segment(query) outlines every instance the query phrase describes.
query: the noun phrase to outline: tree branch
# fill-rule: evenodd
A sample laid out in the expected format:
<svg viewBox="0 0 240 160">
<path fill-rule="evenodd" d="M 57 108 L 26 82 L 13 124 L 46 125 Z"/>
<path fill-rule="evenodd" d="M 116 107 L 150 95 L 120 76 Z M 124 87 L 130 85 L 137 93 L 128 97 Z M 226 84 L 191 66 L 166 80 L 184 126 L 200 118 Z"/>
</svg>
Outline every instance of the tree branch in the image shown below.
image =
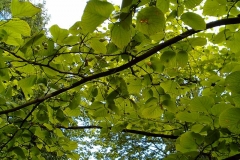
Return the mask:
<svg viewBox="0 0 240 160">
<path fill-rule="evenodd" d="M 42 67 L 45 67 L 57 72 L 61 74 L 66 74 L 73 75 L 81 77 L 82 77 L 84 76 L 77 73 L 64 71 L 62 71 L 57 69 L 53 67 L 48 64 L 45 64 L 39 63 L 35 61 L 31 61 L 23 58 L 24 57 L 19 56 L 15 53 L 0 46 L 0 50 L 1 49 L 7 52 L 8 52 L 15 57 L 20 59 L 23 61 L 17 61 L 20 62 L 26 62 L 26 63 Z"/>
<path fill-rule="evenodd" d="M 169 46 L 189 36 L 199 32 L 203 30 L 198 30 L 196 31 L 192 29 L 191 29 L 179 35 L 156 46 L 149 50 L 145 53 L 139 56 L 125 64 L 121 66 L 114 68 L 110 69 L 107 71 L 92 75 L 88 77 L 86 77 L 79 81 L 74 83 L 70 86 L 60 89 L 47 95 L 28 102 L 24 104 L 14 108 L 6 110 L 0 111 L 0 115 L 5 114 L 19 110 L 33 104 L 40 102 L 42 102 L 48 99 L 58 95 L 64 92 L 81 85 L 87 82 L 92 80 L 110 75 L 124 70 L 147 58 L 168 46 Z M 235 24 L 239 24 L 240 22 L 240 18 L 236 16 L 236 18 L 223 19 L 208 23 L 205 30 L 219 26 L 226 25 Z"/>
<path fill-rule="evenodd" d="M 169 135 L 161 134 L 153 133 L 142 131 L 127 129 L 123 129 L 122 132 L 129 133 L 137 134 L 146 136 L 157 137 L 172 139 L 177 139 L 178 137 L 179 136 Z M 57 128 L 66 129 L 102 129 L 102 127 L 98 126 L 75 126 L 67 127 L 61 126 L 57 126 Z M 111 129 L 111 127 L 108 128 Z"/>
<path fill-rule="evenodd" d="M 234 155 L 224 159 L 222 160 L 239 160 L 240 158 L 240 154 L 235 154 L 237 155 Z"/>
</svg>

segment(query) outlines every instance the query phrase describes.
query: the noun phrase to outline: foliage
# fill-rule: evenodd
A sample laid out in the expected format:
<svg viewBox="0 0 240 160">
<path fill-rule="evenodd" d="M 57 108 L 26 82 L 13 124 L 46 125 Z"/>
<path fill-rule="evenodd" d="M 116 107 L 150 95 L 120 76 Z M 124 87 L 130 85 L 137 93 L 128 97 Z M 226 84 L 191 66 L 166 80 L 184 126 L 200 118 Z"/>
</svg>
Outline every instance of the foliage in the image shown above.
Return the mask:
<svg viewBox="0 0 240 160">
<path fill-rule="evenodd" d="M 14 6 L 15 5 L 11 6 L 11 1 L 12 0 L 1 0 L 0 5 L 0 20 L 8 20 L 15 17 L 16 14 L 28 23 L 31 29 L 31 32 L 34 33 L 38 32 L 44 29 L 45 29 L 45 25 L 46 25 L 49 19 L 49 17 L 45 8 L 44 9 L 45 2 L 46 4 L 45 0 L 43 0 L 43 3 L 42 3 L 33 4 L 39 7 L 39 10 L 33 11 L 32 15 L 28 12 L 31 12 L 31 10 L 29 11 L 28 9 L 32 4 L 21 6 L 21 3 Z M 11 8 L 12 6 L 12 11 L 11 13 Z M 22 8 L 17 8 L 17 7 L 21 7 Z M 26 16 L 24 15 L 26 12 Z M 40 11 L 41 8 L 41 13 Z M 18 13 L 21 12 L 20 14 Z M 27 0 L 23 0 L 25 1 Z M 18 2 L 17 0 L 16 2 Z"/>
<path fill-rule="evenodd" d="M 76 22 L 70 29 L 62 29 L 57 24 L 50 28 L 51 39 L 44 31 L 33 33 L 25 18 L 40 13 L 39 8 L 32 5 L 28 1 L 21 2 L 13 0 L 11 6 L 12 19 L 0 21 L 0 41 L 10 47 L 0 47 L 0 137 L 0 158 L 5 159 L 44 159 L 44 154 L 48 152 L 59 157 L 64 157 L 70 159 L 78 159 L 88 151 L 77 153 L 76 149 L 88 145 L 86 136 L 93 137 L 89 144 L 98 144 L 103 147 L 97 158 L 106 158 L 103 152 L 112 157 L 118 158 L 123 155 L 122 149 L 127 153 L 125 158 L 140 159 L 226 159 L 239 157 L 240 88 L 239 46 L 240 34 L 239 27 L 240 19 L 238 15 L 240 4 L 238 0 L 233 1 L 217 0 L 206 1 L 198 0 L 141 0 L 123 0 L 121 8 L 106 1 L 90 0 L 85 8 L 81 21 Z M 160 148 L 158 153 L 142 151 L 143 148 L 151 149 L 152 145 Z M 122 147 L 115 145 L 115 141 L 124 142 Z M 129 147 L 131 140 L 135 142 L 133 150 Z M 116 155 L 109 154 L 108 149 L 115 150 Z M 65 132 L 72 129 L 74 132 Z"/>
</svg>

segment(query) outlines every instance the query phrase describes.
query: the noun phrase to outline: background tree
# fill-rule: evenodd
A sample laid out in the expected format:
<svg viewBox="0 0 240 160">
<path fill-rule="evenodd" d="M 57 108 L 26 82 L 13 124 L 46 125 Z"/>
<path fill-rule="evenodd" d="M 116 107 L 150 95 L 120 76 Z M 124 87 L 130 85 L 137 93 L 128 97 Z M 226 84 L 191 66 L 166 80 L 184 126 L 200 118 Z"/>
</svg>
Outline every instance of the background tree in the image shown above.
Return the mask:
<svg viewBox="0 0 240 160">
<path fill-rule="evenodd" d="M 44 31 L 31 35 L 31 29 L 25 19 L 39 13 L 40 9 L 27 2 L 12 0 L 11 9 L 11 14 L 14 19 L 5 20 L 0 22 L 1 42 L 14 47 L 9 48 L 1 47 L 0 70 L 0 109 L 0 155 L 2 159 L 16 158 L 29 159 L 44 159 L 44 154 L 48 152 L 59 157 L 66 157 L 70 159 L 84 158 L 89 152 L 80 151 L 76 152 L 76 148 L 89 148 L 94 145 L 99 144 L 100 152 L 93 155 L 98 158 L 117 158 L 125 156 L 134 159 L 158 159 L 162 157 L 166 159 L 232 159 L 239 156 L 239 104 L 240 83 L 239 58 L 240 49 L 239 44 L 239 1 L 214 0 L 210 1 L 194 0 L 161 0 L 153 1 L 123 0 L 121 8 L 114 6 L 106 1 L 92 0 L 88 2 L 83 14 L 81 21 L 77 22 L 68 30 L 55 25 L 50 28 L 51 38 L 47 37 Z M 107 19 L 109 24 L 98 29 Z"/>
<path fill-rule="evenodd" d="M 36 6 L 40 8 L 41 8 L 41 12 L 40 12 L 35 15 L 31 17 L 25 17 L 21 18 L 28 22 L 28 23 L 31 28 L 32 33 L 35 33 L 40 31 L 44 29 L 49 20 L 49 15 L 47 15 L 47 10 L 45 8 L 46 1 L 45 0 L 41 3 L 33 4 Z M 11 11 L 11 0 L 2 0 L 0 3 L 0 19 L 3 20 L 7 20 L 12 18 Z"/>
</svg>

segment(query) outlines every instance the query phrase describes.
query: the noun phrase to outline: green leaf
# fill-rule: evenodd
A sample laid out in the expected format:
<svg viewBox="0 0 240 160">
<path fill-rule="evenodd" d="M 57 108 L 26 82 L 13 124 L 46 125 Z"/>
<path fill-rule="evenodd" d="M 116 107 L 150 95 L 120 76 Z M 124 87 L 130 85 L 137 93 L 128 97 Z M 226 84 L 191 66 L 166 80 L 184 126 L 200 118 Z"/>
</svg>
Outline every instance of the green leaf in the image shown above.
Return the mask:
<svg viewBox="0 0 240 160">
<path fill-rule="evenodd" d="M 122 0 L 121 8 L 121 12 L 123 12 L 128 13 L 132 4 L 133 0 Z"/>
<path fill-rule="evenodd" d="M 181 19 L 185 24 L 189 26 L 195 30 L 202 30 L 206 29 L 206 24 L 203 18 L 199 15 L 195 13 L 189 12 L 185 12 L 187 13 L 182 14 Z"/>
<path fill-rule="evenodd" d="M 227 89 L 228 89 L 232 92 L 236 93 L 240 93 L 240 84 L 239 86 L 240 82 L 240 71 L 235 71 L 237 72 L 234 72 L 227 76 L 225 80 L 225 85 L 226 83 Z"/>
<path fill-rule="evenodd" d="M 81 33 L 81 22 L 79 21 L 75 22 L 69 29 L 69 33 L 70 33 L 75 36 L 75 35 L 79 35 L 77 34 Z"/>
<path fill-rule="evenodd" d="M 120 84 L 119 88 L 121 92 L 121 95 L 124 96 L 128 96 L 129 92 L 128 94 L 128 88 L 126 83 L 124 79 L 123 78 L 119 78 Z"/>
<path fill-rule="evenodd" d="M 95 97 L 98 95 L 98 91 L 97 86 L 93 86 L 92 91 L 91 89 L 91 94 L 94 98 Z"/>
<path fill-rule="evenodd" d="M 64 137 L 62 130 L 58 128 L 57 127 L 54 131 L 55 134 L 59 137 Z"/>
<path fill-rule="evenodd" d="M 188 61 L 188 53 L 184 51 L 179 51 L 176 56 L 176 59 L 178 66 L 183 67 L 185 67 L 187 65 Z"/>
<path fill-rule="evenodd" d="M 81 99 L 81 95 L 79 94 L 75 94 L 74 98 L 72 99 L 68 107 L 73 110 L 74 109 L 78 107 L 80 103 Z"/>
<path fill-rule="evenodd" d="M 234 94 L 232 97 L 236 107 L 240 107 L 240 94 Z"/>
<path fill-rule="evenodd" d="M 56 117 L 58 121 L 63 122 L 65 120 L 65 116 L 64 112 L 60 109 L 58 109 L 56 113 Z"/>
<path fill-rule="evenodd" d="M 203 15 L 216 16 L 221 16 L 225 14 L 225 12 L 226 14 L 228 10 L 226 6 L 227 5 L 223 5 L 223 4 L 217 2 L 217 0 L 207 0 L 204 5 L 203 8 Z"/>
<path fill-rule="evenodd" d="M 198 37 L 194 38 L 188 38 L 188 43 L 189 41 L 190 45 L 194 47 L 195 46 L 203 46 L 207 44 L 207 42 L 206 38 Z"/>
<path fill-rule="evenodd" d="M 167 110 L 171 112 L 176 113 L 177 109 L 175 102 L 174 102 L 171 100 L 167 99 L 162 102 L 162 106 L 166 108 Z"/>
<path fill-rule="evenodd" d="M 46 122 L 47 124 L 49 117 L 48 119 L 48 114 L 45 112 L 47 111 L 41 110 L 37 112 L 37 115 L 36 115 L 39 121 Z"/>
<path fill-rule="evenodd" d="M 120 132 L 124 129 L 126 128 L 127 124 L 126 122 L 122 121 L 118 121 L 111 129 L 112 131 L 116 133 L 116 132 Z"/>
<path fill-rule="evenodd" d="M 111 30 L 111 33 L 112 41 L 115 45 L 121 49 L 122 49 L 126 46 L 127 46 L 131 39 L 131 31 L 130 27 L 129 29 L 123 27 L 121 23 L 122 22 L 118 22 L 114 24 Z"/>
<path fill-rule="evenodd" d="M 18 18 L 27 17 L 31 17 L 35 15 L 40 12 L 41 12 L 41 9 L 35 6 L 31 3 L 27 1 L 21 2 L 18 0 L 12 0 L 11 7 L 11 12 L 13 17 L 20 17 Z"/>
<path fill-rule="evenodd" d="M 81 110 L 78 108 L 73 109 L 67 108 L 64 110 L 64 114 L 67 116 L 71 116 L 74 117 L 72 116 L 76 117 L 81 115 Z"/>
<path fill-rule="evenodd" d="M 225 29 L 227 30 L 224 30 L 220 32 L 216 35 L 213 37 L 212 41 L 214 44 L 218 44 L 224 41 L 225 42 L 228 38 L 229 40 L 229 38 L 231 35 L 231 33 L 229 29 Z"/>
<path fill-rule="evenodd" d="M 184 0 L 184 4 L 186 8 L 191 9 L 192 9 L 199 5 L 203 0 Z"/>
<path fill-rule="evenodd" d="M 119 109 L 116 105 L 114 101 L 108 101 L 107 107 L 112 111 L 117 114 L 120 114 L 120 110 Z"/>
<path fill-rule="evenodd" d="M 143 80 L 142 84 L 146 86 L 151 85 L 152 81 L 151 75 L 147 74 L 145 74 L 143 78 Z"/>
<path fill-rule="evenodd" d="M 110 114 L 108 114 L 108 110 L 104 108 L 99 108 L 93 112 L 92 115 L 95 117 L 106 117 Z"/>
<path fill-rule="evenodd" d="M 163 64 L 160 63 L 162 63 L 159 58 L 155 57 L 151 57 L 150 60 L 151 62 L 150 67 L 155 71 L 159 73 L 162 73 L 164 71 L 164 67 Z"/>
<path fill-rule="evenodd" d="M 2 57 L 0 57 L 0 69 L 1 67 L 0 72 L 0 78 L 3 80 L 9 80 L 9 70 L 7 69 L 5 64 L 3 60 L 2 62 Z"/>
<path fill-rule="evenodd" d="M 233 106 L 229 104 L 222 103 L 214 105 L 211 109 L 212 114 L 218 116 L 224 111 L 227 109 L 234 107 Z"/>
<path fill-rule="evenodd" d="M 167 51 L 163 52 L 163 53 L 160 58 L 161 63 L 166 66 L 175 66 L 176 64 L 176 53 L 172 51 Z"/>
<path fill-rule="evenodd" d="M 150 36 L 151 39 L 157 42 L 162 40 L 165 36 L 165 32 L 161 31 L 162 32 L 159 32 Z"/>
<path fill-rule="evenodd" d="M 61 28 L 57 25 L 52 25 L 54 26 L 51 26 L 49 30 L 50 30 L 51 35 L 53 36 L 53 40 L 58 43 L 62 44 L 64 40 L 64 39 L 68 37 L 68 33 L 69 34 L 67 29 L 63 29 Z"/>
<path fill-rule="evenodd" d="M 195 112 L 188 113 L 187 111 L 182 111 L 184 112 L 179 112 L 176 116 L 177 119 L 182 121 L 182 122 L 186 121 L 184 122 L 193 122 L 193 123 L 198 121 L 199 117 L 199 113 Z"/>
<path fill-rule="evenodd" d="M 208 130 L 207 132 L 207 136 L 205 137 L 205 141 L 207 144 L 211 144 L 218 140 L 220 138 L 220 134 L 219 130 L 215 129 L 213 130 Z"/>
<path fill-rule="evenodd" d="M 178 94 L 179 96 L 180 91 L 179 90 L 180 87 L 179 84 L 173 81 L 169 80 L 163 82 L 159 85 L 164 89 L 165 92 L 171 96 L 171 98 L 175 98 Z"/>
<path fill-rule="evenodd" d="M 96 28 L 97 27 L 107 19 L 110 15 L 114 9 L 113 5 L 110 3 L 102 1 L 96 0 L 89 0 L 84 10 L 81 21 L 82 23 L 81 22 L 82 29 L 86 32 L 93 32 Z"/>
<path fill-rule="evenodd" d="M 22 89 L 24 94 L 27 99 L 29 99 L 33 93 L 33 91 L 31 87 L 36 83 L 37 77 L 35 76 L 31 76 L 29 77 L 28 77 L 19 81 L 18 83 L 21 88 Z"/>
<path fill-rule="evenodd" d="M 158 102 L 157 98 L 151 97 L 153 98 L 148 99 L 145 104 L 143 108 L 141 109 L 141 113 L 144 118 L 155 119 L 156 119 L 160 118 L 163 112 L 163 111 L 159 105 L 158 106 Z"/>
<path fill-rule="evenodd" d="M 198 147 L 203 141 L 203 137 L 199 134 L 192 132 L 187 132 L 183 134 L 178 138 L 179 143 L 176 144 L 176 150 L 181 152 L 184 153 L 192 151 L 198 151 Z"/>
<path fill-rule="evenodd" d="M 25 154 L 22 149 L 23 148 L 18 147 L 14 147 L 13 152 L 16 152 L 14 153 L 18 155 L 17 156 L 22 158 L 25 159 L 26 158 Z"/>
<path fill-rule="evenodd" d="M 161 32 L 165 27 L 165 20 L 164 15 L 162 11 L 155 7 L 148 7 L 141 9 L 137 16 L 137 20 L 136 25 L 138 30 L 143 33 L 147 35 L 152 35 L 158 32 Z"/>
<path fill-rule="evenodd" d="M 191 127 L 191 131 L 195 132 L 196 133 L 200 133 L 204 127 L 204 125 L 200 124 L 196 124 Z"/>
<path fill-rule="evenodd" d="M 91 47 L 94 49 L 95 53 L 98 53 L 105 54 L 107 51 L 106 47 L 104 43 L 99 41 L 98 39 L 92 39 L 90 42 Z"/>
<path fill-rule="evenodd" d="M 0 29 L 4 29 L 7 33 L 8 35 L 15 34 L 13 33 L 25 36 L 30 36 L 31 32 L 31 30 L 27 22 L 22 20 L 11 20 L 6 22 L 0 21 Z"/>
<path fill-rule="evenodd" d="M 169 6 L 170 4 L 169 0 L 158 0 L 156 4 L 157 8 L 158 8 L 164 13 L 168 12 L 169 10 Z"/>
<path fill-rule="evenodd" d="M 240 32 L 235 32 L 233 36 L 231 38 L 227 39 L 226 44 L 227 47 L 230 48 L 231 51 L 234 52 L 239 52 L 240 50 L 240 46 L 238 42 L 240 41 Z M 228 36 L 226 35 L 225 35 L 226 37 Z"/>
<path fill-rule="evenodd" d="M 63 40 L 63 42 L 64 44 L 71 45 L 77 44 L 80 40 L 81 39 L 77 36 L 70 36 L 66 38 Z"/>
<path fill-rule="evenodd" d="M 190 102 L 190 110 L 195 111 L 208 113 L 211 108 L 214 104 L 214 102 L 213 98 L 205 96 L 201 96 L 203 97 L 199 97 L 193 98 Z"/>
<path fill-rule="evenodd" d="M 95 117 L 104 117 L 108 116 L 108 110 L 102 102 L 93 102 L 90 107 L 91 111 L 90 109 L 90 114 Z"/>
<path fill-rule="evenodd" d="M 229 130 L 230 131 L 236 134 L 240 134 L 240 116 L 239 118 L 240 112 L 240 108 L 230 108 L 226 110 L 220 114 L 219 119 L 219 123 L 221 127 L 228 128 Z"/>
<path fill-rule="evenodd" d="M 115 53 L 118 49 L 116 45 L 112 42 L 108 43 L 106 47 L 107 49 L 107 54 L 111 54 Z"/>
</svg>

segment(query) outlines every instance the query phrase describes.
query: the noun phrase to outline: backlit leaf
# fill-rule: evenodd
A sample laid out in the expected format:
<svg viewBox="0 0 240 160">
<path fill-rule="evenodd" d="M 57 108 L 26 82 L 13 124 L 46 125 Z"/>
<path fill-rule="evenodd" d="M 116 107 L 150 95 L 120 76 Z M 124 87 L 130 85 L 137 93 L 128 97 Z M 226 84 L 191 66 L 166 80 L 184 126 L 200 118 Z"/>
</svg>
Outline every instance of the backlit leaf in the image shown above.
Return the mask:
<svg viewBox="0 0 240 160">
<path fill-rule="evenodd" d="M 184 152 L 182 153 L 193 151 L 198 151 L 198 145 L 202 143 L 203 141 L 203 137 L 199 134 L 191 132 L 187 132 L 183 134 L 179 137 L 179 144 L 176 145 L 176 149 L 179 151 Z"/>
<path fill-rule="evenodd" d="M 188 41 L 189 42 L 191 46 L 203 46 L 207 44 L 207 42 L 206 38 L 198 37 L 194 38 L 189 38 Z"/>
<path fill-rule="evenodd" d="M 176 56 L 176 60 L 178 65 L 181 67 L 183 67 L 187 65 L 188 61 L 188 53 L 184 51 L 179 51 Z"/>
<path fill-rule="evenodd" d="M 165 19 L 163 14 L 162 11 L 155 7 L 146 7 L 139 12 L 137 16 L 137 23 L 136 21 L 137 28 L 139 31 L 147 35 L 151 35 L 161 31 L 164 29 L 165 25 Z"/>
<path fill-rule="evenodd" d="M 216 16 L 221 16 L 225 13 L 227 12 L 227 8 L 226 5 L 224 5 L 220 3 L 219 4 L 217 0 L 207 0 L 204 5 L 203 8 L 203 15 Z"/>
<path fill-rule="evenodd" d="M 143 108 L 142 107 L 141 113 L 144 118 L 149 118 L 151 119 L 160 118 L 163 112 L 163 111 L 159 105 L 158 106 L 158 102 L 156 98 L 150 98 L 146 103 Z"/>
<path fill-rule="evenodd" d="M 219 123 L 221 126 L 222 127 L 227 128 L 232 132 L 238 134 L 240 134 L 240 118 L 239 116 L 240 112 L 240 108 L 230 108 L 224 111 L 224 112 L 220 114 L 219 119 Z"/>
<path fill-rule="evenodd" d="M 50 30 L 51 35 L 53 36 L 53 40 L 56 42 L 61 44 L 64 39 L 67 38 L 68 34 L 69 34 L 67 29 L 63 29 L 61 28 L 57 25 L 52 25 L 54 26 L 51 26 L 49 30 Z"/>
<path fill-rule="evenodd" d="M 176 64 L 176 53 L 172 51 L 167 51 L 163 52 L 163 53 L 160 58 L 161 63 L 166 66 L 175 66 Z"/>
<path fill-rule="evenodd" d="M 157 8 L 158 8 L 164 13 L 168 11 L 169 10 L 169 6 L 170 4 L 169 0 L 158 0 L 156 4 Z"/>
<path fill-rule="evenodd" d="M 121 24 L 121 22 L 118 22 L 114 24 L 112 28 L 111 33 L 113 43 L 121 49 L 126 46 L 130 42 L 131 36 L 131 29 L 129 28 L 124 28 Z"/>
<path fill-rule="evenodd" d="M 94 49 L 95 53 L 98 53 L 105 54 L 107 50 L 105 45 L 103 44 L 105 43 L 101 43 L 98 39 L 92 39 L 90 44 L 93 49 Z"/>
<path fill-rule="evenodd" d="M 31 30 L 27 22 L 22 20 L 11 20 L 7 22 L 1 22 L 0 20 L 0 29 L 4 29 L 7 33 L 11 35 L 13 33 L 25 36 L 30 36 Z"/>
<path fill-rule="evenodd" d="M 209 112 L 209 111 L 213 105 L 214 104 L 214 100 L 210 97 L 204 96 L 200 97 L 197 97 L 192 99 L 190 103 L 191 107 L 190 105 L 190 109 L 193 111 L 204 112 L 206 113 Z"/>
<path fill-rule="evenodd" d="M 195 13 L 189 12 L 185 12 L 187 13 L 182 14 L 181 19 L 185 24 L 189 26 L 195 30 L 204 30 L 206 28 L 206 24 L 203 18 L 199 15 Z"/>
<path fill-rule="evenodd" d="M 185 8 L 191 9 L 199 5 L 203 0 L 184 0 L 184 5 L 187 7 Z"/>
<path fill-rule="evenodd" d="M 235 71 L 237 72 L 234 72 L 227 76 L 225 82 L 228 89 L 232 92 L 236 93 L 240 93 L 240 84 L 239 86 L 240 82 L 240 71 Z"/>
<path fill-rule="evenodd" d="M 27 1 L 12 0 L 11 7 L 11 12 L 13 17 L 20 17 L 18 18 L 27 17 L 31 17 L 35 15 L 40 12 L 41 12 L 41 9 L 35 6 L 31 3 Z"/>
<path fill-rule="evenodd" d="M 89 0 L 84 10 L 83 15 L 81 21 L 81 25 L 84 31 L 87 32 L 93 32 L 96 28 L 97 27 L 102 23 L 109 17 L 111 13 L 114 9 L 113 5 L 110 3 L 102 1 L 96 0 Z"/>
</svg>

